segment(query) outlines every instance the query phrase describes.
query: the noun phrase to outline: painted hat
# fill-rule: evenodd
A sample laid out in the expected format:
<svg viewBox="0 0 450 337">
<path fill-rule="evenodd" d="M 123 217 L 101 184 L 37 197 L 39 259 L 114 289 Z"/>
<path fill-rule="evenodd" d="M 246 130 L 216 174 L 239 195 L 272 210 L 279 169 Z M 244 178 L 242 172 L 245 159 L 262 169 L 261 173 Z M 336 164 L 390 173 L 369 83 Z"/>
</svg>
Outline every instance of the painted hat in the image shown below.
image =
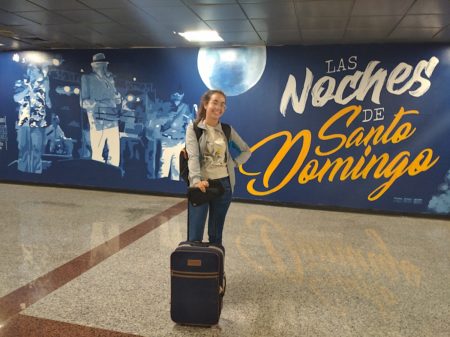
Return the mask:
<svg viewBox="0 0 450 337">
<path fill-rule="evenodd" d="M 92 63 L 109 63 L 106 58 L 104 54 L 102 53 L 98 53 L 94 55 L 93 54 L 93 59 Z"/>
<path fill-rule="evenodd" d="M 171 95 L 171 100 L 182 100 L 184 96 L 184 93 L 178 92 L 176 92 Z"/>
</svg>

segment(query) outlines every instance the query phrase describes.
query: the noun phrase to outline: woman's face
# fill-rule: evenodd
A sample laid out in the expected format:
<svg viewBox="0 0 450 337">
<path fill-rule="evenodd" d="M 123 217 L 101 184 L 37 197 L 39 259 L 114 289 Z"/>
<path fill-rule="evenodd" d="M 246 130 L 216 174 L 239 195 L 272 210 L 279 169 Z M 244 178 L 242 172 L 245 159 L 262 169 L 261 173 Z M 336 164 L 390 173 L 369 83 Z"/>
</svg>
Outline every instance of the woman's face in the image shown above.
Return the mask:
<svg viewBox="0 0 450 337">
<path fill-rule="evenodd" d="M 226 105 L 225 106 L 226 101 L 224 96 L 222 94 L 218 93 L 214 93 L 211 97 L 209 101 L 205 104 L 206 114 L 206 120 L 209 121 L 218 121 L 225 111 Z"/>
</svg>

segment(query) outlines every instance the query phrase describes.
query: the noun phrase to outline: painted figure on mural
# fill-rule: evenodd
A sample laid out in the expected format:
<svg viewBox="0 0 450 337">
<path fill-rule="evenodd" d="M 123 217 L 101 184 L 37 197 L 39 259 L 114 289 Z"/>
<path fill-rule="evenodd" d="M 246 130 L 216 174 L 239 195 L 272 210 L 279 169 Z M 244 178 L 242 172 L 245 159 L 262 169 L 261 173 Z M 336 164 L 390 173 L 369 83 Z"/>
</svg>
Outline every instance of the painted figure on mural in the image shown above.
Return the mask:
<svg viewBox="0 0 450 337">
<path fill-rule="evenodd" d="M 45 130 L 45 144 L 46 152 L 50 154 L 63 155 L 68 157 L 72 157 L 72 152 L 73 148 L 74 140 L 65 136 L 65 134 L 60 125 L 60 120 L 58 115 L 54 114 L 52 116 L 52 121 L 51 125 L 47 126 Z"/>
<path fill-rule="evenodd" d="M 430 200 L 428 204 L 428 209 L 432 211 L 437 213 L 448 214 L 450 213 L 450 168 L 446 173 L 444 178 L 444 182 L 438 186 L 438 193 L 433 196 Z"/>
<path fill-rule="evenodd" d="M 44 145 L 44 132 L 47 125 L 46 120 L 46 109 L 51 107 L 51 101 L 49 95 L 49 90 L 48 65 L 43 63 L 41 64 L 29 64 L 24 79 L 16 81 L 15 86 L 15 90 L 14 101 L 19 104 L 19 109 L 17 127 L 18 156 L 17 165 L 19 171 L 30 173 L 42 173 L 42 156 Z"/>
<path fill-rule="evenodd" d="M 144 154 L 144 158 L 146 166 L 146 175 L 147 179 L 156 179 L 159 168 L 157 156 L 160 152 L 161 144 L 161 126 L 165 121 L 164 102 L 158 99 L 154 101 L 148 101 L 146 110 L 145 121 L 144 144 L 145 142 Z"/>
<path fill-rule="evenodd" d="M 113 74 L 106 69 L 109 63 L 103 53 L 98 53 L 93 56 L 93 60 L 91 64 L 93 73 L 81 76 L 81 86 L 80 103 L 82 108 L 86 109 L 90 130 L 90 142 L 92 153 L 92 159 L 118 167 L 120 162 L 119 112 L 117 105 L 121 104 L 121 96 L 116 89 Z"/>
<path fill-rule="evenodd" d="M 160 126 L 161 138 L 161 151 L 160 166 L 158 176 L 160 178 L 164 178 L 168 177 L 173 180 L 180 180 L 179 169 L 179 153 L 184 147 L 185 133 L 187 122 L 191 117 L 191 112 L 189 106 L 183 102 L 184 94 L 181 89 L 171 94 L 170 108 L 166 117 L 166 121 Z"/>
<path fill-rule="evenodd" d="M 81 115 L 81 121 L 80 125 L 81 127 L 81 132 L 80 147 L 78 150 L 79 157 L 83 159 L 91 159 L 92 153 L 90 141 L 89 122 L 87 116 L 87 112 L 83 109 L 82 108 Z"/>
<path fill-rule="evenodd" d="M 121 155 L 120 166 L 122 175 L 125 175 L 125 166 L 132 161 L 140 161 L 143 154 L 144 148 L 142 137 L 144 128 L 143 117 L 145 110 L 144 94 L 139 91 L 128 91 L 122 103 L 119 128 L 120 130 L 120 141 Z"/>
</svg>

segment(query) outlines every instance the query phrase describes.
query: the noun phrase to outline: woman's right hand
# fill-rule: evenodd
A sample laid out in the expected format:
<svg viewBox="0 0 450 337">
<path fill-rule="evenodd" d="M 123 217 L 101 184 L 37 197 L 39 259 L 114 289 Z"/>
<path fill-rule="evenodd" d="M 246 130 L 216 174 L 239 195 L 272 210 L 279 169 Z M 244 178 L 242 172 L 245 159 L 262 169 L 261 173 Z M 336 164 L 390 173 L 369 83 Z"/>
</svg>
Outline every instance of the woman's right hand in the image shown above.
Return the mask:
<svg viewBox="0 0 450 337">
<path fill-rule="evenodd" d="M 209 187 L 209 184 L 207 180 L 203 180 L 205 181 L 201 181 L 196 184 L 195 187 L 199 188 L 201 191 L 205 193 L 206 192 L 206 188 Z"/>
</svg>

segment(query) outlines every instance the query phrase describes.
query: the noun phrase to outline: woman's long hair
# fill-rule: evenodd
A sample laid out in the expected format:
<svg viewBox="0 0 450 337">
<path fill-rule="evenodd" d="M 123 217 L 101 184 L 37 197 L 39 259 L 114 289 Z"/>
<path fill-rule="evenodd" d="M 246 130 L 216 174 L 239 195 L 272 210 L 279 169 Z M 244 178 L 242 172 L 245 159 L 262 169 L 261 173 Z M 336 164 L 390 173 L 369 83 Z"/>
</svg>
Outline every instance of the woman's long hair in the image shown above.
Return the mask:
<svg viewBox="0 0 450 337">
<path fill-rule="evenodd" d="M 215 94 L 221 94 L 226 100 L 226 96 L 224 92 L 220 90 L 215 89 L 213 90 L 209 90 L 202 95 L 197 113 L 197 115 L 196 119 L 193 123 L 197 124 L 202 120 L 206 118 L 206 111 L 205 106 L 210 100 L 212 95 Z"/>
</svg>

